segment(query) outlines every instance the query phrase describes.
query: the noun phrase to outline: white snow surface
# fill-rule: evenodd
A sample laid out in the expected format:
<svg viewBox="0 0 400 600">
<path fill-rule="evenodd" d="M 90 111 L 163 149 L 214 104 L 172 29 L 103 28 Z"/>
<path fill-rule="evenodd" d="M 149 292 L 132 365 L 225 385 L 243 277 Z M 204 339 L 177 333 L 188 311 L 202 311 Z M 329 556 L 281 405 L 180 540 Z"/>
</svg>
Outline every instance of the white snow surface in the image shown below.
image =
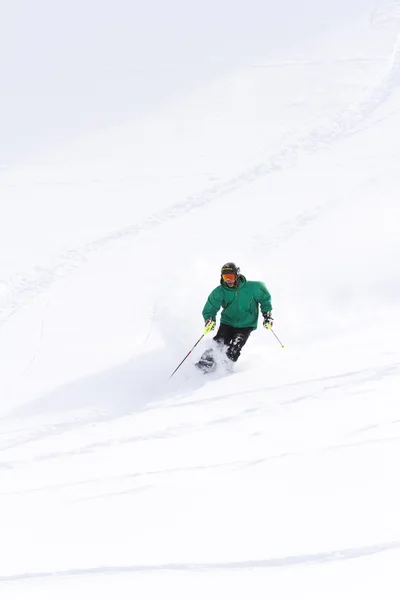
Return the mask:
<svg viewBox="0 0 400 600">
<path fill-rule="evenodd" d="M 400 203 L 400 1 L 367 1 L 322 33 L 318 30 L 303 43 L 231 71 L 173 98 L 131 122 L 81 137 L 1 171 L 0 180 L 0 588 L 0 599 L 218 599 L 397 600 L 400 596 L 400 489 L 398 470 L 400 455 Z M 276 332 L 286 348 L 261 326 L 252 334 L 234 370 L 203 376 L 192 365 L 211 339 L 203 339 L 172 379 L 168 377 L 204 331 L 201 311 L 208 294 L 219 282 L 219 269 L 225 261 L 236 261 L 247 278 L 263 280 L 272 293 Z"/>
</svg>

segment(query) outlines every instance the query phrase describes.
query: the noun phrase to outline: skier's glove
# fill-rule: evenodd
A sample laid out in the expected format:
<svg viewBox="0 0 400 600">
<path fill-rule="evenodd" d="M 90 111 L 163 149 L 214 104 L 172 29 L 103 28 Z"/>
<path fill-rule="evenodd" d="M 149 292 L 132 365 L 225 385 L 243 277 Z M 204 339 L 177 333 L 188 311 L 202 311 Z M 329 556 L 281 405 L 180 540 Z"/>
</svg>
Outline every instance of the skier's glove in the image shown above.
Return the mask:
<svg viewBox="0 0 400 600">
<path fill-rule="evenodd" d="M 214 319 L 210 318 L 205 321 L 205 333 L 208 333 L 214 330 L 216 323 Z"/>
<path fill-rule="evenodd" d="M 263 318 L 264 318 L 263 322 L 263 326 L 268 329 L 272 327 L 273 325 L 273 321 L 272 314 L 269 310 L 268 312 L 263 313 Z"/>
</svg>

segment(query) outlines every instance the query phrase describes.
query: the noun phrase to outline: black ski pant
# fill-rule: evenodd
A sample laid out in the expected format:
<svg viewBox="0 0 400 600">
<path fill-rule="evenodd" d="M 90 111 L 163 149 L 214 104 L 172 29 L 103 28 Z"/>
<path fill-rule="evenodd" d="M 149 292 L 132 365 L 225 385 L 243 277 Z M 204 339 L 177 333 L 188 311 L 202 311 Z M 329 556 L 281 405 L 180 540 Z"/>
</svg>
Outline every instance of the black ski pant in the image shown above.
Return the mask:
<svg viewBox="0 0 400 600">
<path fill-rule="evenodd" d="M 242 349 L 254 328 L 249 327 L 245 328 L 238 328 L 225 324 L 220 324 L 219 328 L 213 339 L 218 343 L 227 347 L 226 354 L 228 358 L 234 362 L 238 360 Z"/>
</svg>

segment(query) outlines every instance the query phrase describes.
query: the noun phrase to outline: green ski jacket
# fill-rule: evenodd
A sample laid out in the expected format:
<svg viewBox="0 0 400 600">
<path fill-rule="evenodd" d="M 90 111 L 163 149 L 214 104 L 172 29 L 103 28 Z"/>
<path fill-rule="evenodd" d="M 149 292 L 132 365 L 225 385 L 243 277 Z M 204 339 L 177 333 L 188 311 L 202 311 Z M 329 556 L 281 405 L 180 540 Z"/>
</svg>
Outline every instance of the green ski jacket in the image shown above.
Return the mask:
<svg viewBox="0 0 400 600">
<path fill-rule="evenodd" d="M 241 274 L 237 287 L 231 288 L 222 282 L 219 286 L 214 289 L 209 296 L 202 312 L 205 321 L 210 318 L 215 319 L 218 312 L 222 306 L 220 322 L 237 328 L 245 328 L 250 327 L 256 330 L 257 326 L 260 306 L 262 314 L 272 310 L 271 300 L 271 296 L 264 283 L 257 281 L 247 281 L 245 277 Z"/>
</svg>

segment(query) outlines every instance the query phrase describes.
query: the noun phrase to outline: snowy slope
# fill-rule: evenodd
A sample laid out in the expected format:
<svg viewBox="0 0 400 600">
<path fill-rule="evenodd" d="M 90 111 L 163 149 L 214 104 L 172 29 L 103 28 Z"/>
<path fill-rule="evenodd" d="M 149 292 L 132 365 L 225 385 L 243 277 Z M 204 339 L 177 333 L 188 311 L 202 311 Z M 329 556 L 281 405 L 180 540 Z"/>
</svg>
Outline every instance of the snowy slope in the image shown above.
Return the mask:
<svg viewBox="0 0 400 600">
<path fill-rule="evenodd" d="M 400 489 L 396 478 L 400 436 L 399 274 L 397 265 L 399 253 L 400 67 L 400 2 L 381 0 L 352 13 L 328 33 L 246 68 L 235 70 L 128 125 L 80 139 L 59 150 L 3 172 L 0 182 L 1 201 L 9 218 L 1 221 L 0 302 L 0 500 L 0 598 L 132 598 L 305 598 L 310 599 L 399 598 L 398 571 L 400 555 Z M 271 334 L 260 329 L 252 335 L 234 374 L 205 377 L 193 372 L 191 357 L 170 381 L 168 376 L 202 332 L 201 309 L 209 291 L 218 283 L 219 268 L 227 259 L 239 262 L 246 277 L 263 279 L 272 292 L 277 332 L 287 346 L 283 351 Z"/>
</svg>

